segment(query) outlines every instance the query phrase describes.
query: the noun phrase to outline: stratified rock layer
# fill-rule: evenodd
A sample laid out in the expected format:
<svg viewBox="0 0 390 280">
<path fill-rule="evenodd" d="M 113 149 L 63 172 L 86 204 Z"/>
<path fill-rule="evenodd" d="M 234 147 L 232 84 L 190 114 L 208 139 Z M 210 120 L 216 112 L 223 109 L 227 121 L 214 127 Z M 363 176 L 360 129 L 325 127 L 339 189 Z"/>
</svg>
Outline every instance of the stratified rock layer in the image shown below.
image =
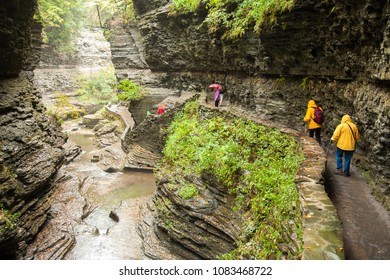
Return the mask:
<svg viewBox="0 0 390 280">
<path fill-rule="evenodd" d="M 50 190 L 50 182 L 56 172 L 65 160 L 65 150 L 61 147 L 65 144 L 65 139 L 58 125 L 47 115 L 41 102 L 41 96 L 33 87 L 33 75 L 31 71 L 39 60 L 40 40 L 40 27 L 36 25 L 31 38 L 32 19 L 35 8 L 35 1 L 3 1 L 0 5 L 0 35 L 1 39 L 0 54 L 0 127 L 0 241 L 0 259 L 6 259 L 19 258 L 23 255 L 27 242 L 33 238 L 47 218 L 47 212 L 50 207 L 45 201 Z"/>
<path fill-rule="evenodd" d="M 0 162 L 2 175 L 0 181 L 1 185 L 0 196 L 1 212 L 7 211 L 19 217 L 14 225 L 6 230 L 13 232 L 0 235 L 1 258 L 15 257 L 16 251 L 21 252 L 24 246 L 24 242 L 35 235 L 40 227 L 44 223 L 49 206 L 43 204 L 43 198 L 50 189 L 50 180 L 64 161 L 65 153 L 62 147 L 66 142 L 57 124 L 52 121 L 45 113 L 39 98 L 33 90 L 31 77 L 25 73 L 14 79 L 3 80 L 0 86 L 0 111 L 2 112 L 0 124 L 2 128 L 0 134 L 1 152 Z"/>
</svg>

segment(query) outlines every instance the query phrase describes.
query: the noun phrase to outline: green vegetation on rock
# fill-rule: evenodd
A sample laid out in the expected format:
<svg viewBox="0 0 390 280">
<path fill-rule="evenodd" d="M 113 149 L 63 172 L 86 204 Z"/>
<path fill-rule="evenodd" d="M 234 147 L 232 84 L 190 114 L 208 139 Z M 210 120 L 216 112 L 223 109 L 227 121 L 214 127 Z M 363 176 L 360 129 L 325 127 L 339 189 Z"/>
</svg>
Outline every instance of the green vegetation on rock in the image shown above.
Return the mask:
<svg viewBox="0 0 390 280">
<path fill-rule="evenodd" d="M 208 10 L 208 14 L 204 22 L 207 24 L 210 32 L 215 32 L 221 29 L 224 33 L 223 38 L 237 38 L 243 36 L 247 30 L 259 31 L 267 25 L 272 26 L 277 23 L 277 16 L 279 13 L 291 10 L 295 3 L 295 0 L 172 0 L 172 9 L 171 14 L 182 12 L 195 12 L 201 5 L 205 5 L 206 9 Z"/>
<path fill-rule="evenodd" d="M 20 213 L 12 213 L 8 210 L 0 203 L 0 239 L 1 241 L 1 237 L 7 233 L 15 229 L 20 216 Z"/>
<path fill-rule="evenodd" d="M 185 178 L 196 176 L 200 176 L 204 171 L 214 175 L 222 185 L 229 189 L 230 193 L 235 195 L 237 203 L 236 208 L 245 211 L 244 235 L 241 244 L 237 244 L 237 249 L 222 258 L 231 259 L 279 259 L 282 254 L 292 259 L 299 258 L 301 253 L 302 227 L 298 191 L 294 182 L 297 171 L 303 159 L 299 145 L 293 137 L 283 134 L 279 130 L 265 127 L 252 122 L 219 114 L 209 115 L 199 110 L 197 102 L 191 102 L 186 104 L 184 111 L 178 114 L 168 130 L 168 136 L 164 150 L 163 166 L 160 172 L 164 172 Z M 188 193 L 188 191 L 179 191 L 187 186 L 177 186 L 178 192 Z M 175 177 L 174 181 L 179 182 L 184 180 Z M 296 248 L 291 250 L 285 248 Z"/>
<path fill-rule="evenodd" d="M 72 105 L 70 101 L 70 97 L 62 93 L 56 92 L 55 95 L 56 96 L 55 103 L 47 108 L 47 114 L 52 115 L 55 120 L 57 124 L 62 125 L 65 120 L 70 119 L 78 119 L 81 115 L 85 114 L 85 110 L 83 109 L 79 109 Z"/>
<path fill-rule="evenodd" d="M 115 88 L 119 91 L 118 95 L 118 99 L 122 101 L 136 101 L 141 99 L 149 93 L 146 90 L 140 86 L 129 80 L 121 80 L 117 86 Z"/>
</svg>

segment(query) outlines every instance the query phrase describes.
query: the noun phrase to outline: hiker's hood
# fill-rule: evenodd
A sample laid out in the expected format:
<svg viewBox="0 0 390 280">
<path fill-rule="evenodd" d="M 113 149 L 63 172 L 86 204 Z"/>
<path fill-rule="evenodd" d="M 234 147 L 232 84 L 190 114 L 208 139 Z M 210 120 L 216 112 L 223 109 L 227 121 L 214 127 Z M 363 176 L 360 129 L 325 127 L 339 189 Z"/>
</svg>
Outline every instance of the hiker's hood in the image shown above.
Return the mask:
<svg viewBox="0 0 390 280">
<path fill-rule="evenodd" d="M 351 119 L 349 115 L 344 115 L 342 118 L 341 123 L 351 122 Z"/>
<path fill-rule="evenodd" d="M 309 100 L 308 104 L 308 108 L 316 107 L 316 104 L 314 100 Z"/>
</svg>

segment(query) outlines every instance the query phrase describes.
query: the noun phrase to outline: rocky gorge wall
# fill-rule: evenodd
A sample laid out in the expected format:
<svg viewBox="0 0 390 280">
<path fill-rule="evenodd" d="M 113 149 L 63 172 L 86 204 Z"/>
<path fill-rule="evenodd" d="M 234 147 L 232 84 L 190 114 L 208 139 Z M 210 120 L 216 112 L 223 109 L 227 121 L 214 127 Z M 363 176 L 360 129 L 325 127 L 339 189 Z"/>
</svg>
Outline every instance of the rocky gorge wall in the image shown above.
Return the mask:
<svg viewBox="0 0 390 280">
<path fill-rule="evenodd" d="M 12 0 L 0 2 L 0 36 L 1 40 L 0 49 L 0 148 L 0 259 L 11 259 L 21 257 L 28 241 L 35 235 L 46 220 L 49 206 L 44 202 L 51 187 L 50 182 L 54 174 L 65 161 L 65 153 L 62 147 L 66 141 L 59 126 L 48 117 L 41 102 L 41 96 L 33 86 L 33 68 L 39 60 L 40 40 L 40 27 L 33 28 L 32 18 L 35 8 L 36 1 Z"/>
<path fill-rule="evenodd" d="M 169 1 L 165 0 L 147 1 L 134 0 L 134 5 L 137 16 L 137 23 L 143 40 L 145 61 L 155 73 L 165 73 L 160 82 L 168 86 L 201 91 L 207 89 L 207 85 L 215 80 L 226 85 L 228 92 L 226 98 L 233 104 L 254 112 L 260 116 L 297 129 L 303 129 L 303 118 L 309 98 L 315 98 L 325 108 L 326 120 L 323 131 L 323 139 L 327 142 L 343 114 L 349 114 L 360 129 L 362 139 L 359 144 L 355 163 L 372 174 L 376 178 L 377 196 L 384 204 L 388 204 L 390 175 L 388 167 L 390 163 L 390 130 L 389 88 L 390 34 L 390 12 L 389 1 L 365 0 L 358 3 L 349 0 L 333 3 L 326 1 L 298 0 L 292 11 L 282 14 L 278 19 L 279 24 L 258 34 L 249 32 L 242 38 L 232 41 L 220 40 L 220 34 L 209 34 L 205 25 L 200 26 L 206 15 L 204 9 L 190 14 L 169 15 Z"/>
<path fill-rule="evenodd" d="M 35 1 L 23 0 L 13 0 L 9 1 L 2 1 L 0 8 L 0 13 L 1 17 L 0 24 L 0 36 L 2 40 L 0 47 L 0 59 L 1 63 L 0 68 L 0 76 L 13 76 L 17 75 L 25 64 L 28 57 L 29 51 L 31 44 L 31 34 L 32 18 L 36 5 Z"/>
<path fill-rule="evenodd" d="M 286 22 L 286 29 L 278 27 L 261 35 L 249 34 L 237 42 L 224 42 L 214 35 L 209 35 L 204 28 L 197 29 L 206 13 L 199 12 L 197 17 L 190 15 L 168 16 L 168 0 L 156 0 L 146 1 L 134 0 L 144 48 L 144 58 L 149 67 L 156 73 L 161 73 L 160 84 L 183 89 L 204 90 L 210 81 L 216 79 L 228 85 L 228 98 L 237 106 L 299 129 L 308 98 L 315 96 L 320 99 L 327 110 L 327 121 L 326 134 L 332 130 L 344 112 L 352 115 L 363 132 L 363 141 L 359 148 L 363 152 L 367 166 L 386 179 L 388 175 L 389 157 L 389 93 L 388 89 L 389 41 L 389 1 L 365 0 L 358 5 L 353 1 L 343 1 L 335 13 L 329 14 L 331 6 L 315 5 L 316 1 L 299 1 L 297 8 L 290 13 L 282 16 Z M 0 138 L 0 198 L 0 258 L 15 258 L 22 252 L 26 242 L 37 232 L 46 219 L 47 208 L 44 204 L 45 196 L 50 190 L 50 179 L 65 159 L 65 152 L 62 148 L 65 140 L 58 127 L 45 115 L 40 96 L 32 86 L 32 70 L 37 60 L 31 44 L 32 17 L 36 1 L 12 0 L 0 2 L 0 60 L 0 123 L 1 127 Z"/>
</svg>

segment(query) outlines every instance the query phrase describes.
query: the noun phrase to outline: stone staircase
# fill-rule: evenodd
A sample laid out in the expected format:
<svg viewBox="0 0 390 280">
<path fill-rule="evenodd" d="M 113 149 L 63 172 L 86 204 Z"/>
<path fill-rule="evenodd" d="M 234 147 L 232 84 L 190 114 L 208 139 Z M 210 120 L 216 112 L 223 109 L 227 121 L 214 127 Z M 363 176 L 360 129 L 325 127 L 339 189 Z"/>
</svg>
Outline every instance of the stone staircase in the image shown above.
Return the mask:
<svg viewBox="0 0 390 280">
<path fill-rule="evenodd" d="M 137 31 L 135 27 L 129 27 L 130 33 L 126 32 L 125 28 L 119 26 L 115 29 L 115 33 L 110 42 L 111 43 L 112 59 L 116 69 L 137 68 L 147 68 L 147 65 L 142 55 L 142 47 L 136 42 L 139 42 L 138 35 Z"/>
</svg>

